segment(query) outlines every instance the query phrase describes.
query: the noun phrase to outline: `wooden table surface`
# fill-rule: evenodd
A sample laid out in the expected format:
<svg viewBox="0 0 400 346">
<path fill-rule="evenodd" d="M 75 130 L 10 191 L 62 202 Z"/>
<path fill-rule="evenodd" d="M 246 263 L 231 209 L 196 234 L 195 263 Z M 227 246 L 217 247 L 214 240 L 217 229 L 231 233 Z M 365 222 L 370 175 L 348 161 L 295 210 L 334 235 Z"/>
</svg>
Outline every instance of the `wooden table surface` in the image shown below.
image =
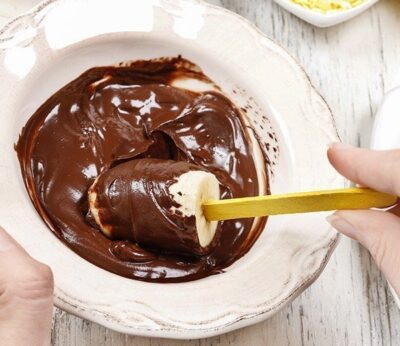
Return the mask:
<svg viewBox="0 0 400 346">
<path fill-rule="evenodd" d="M 291 304 L 267 321 L 217 337 L 202 340 L 182 341 L 136 337 L 120 334 L 70 315 L 58 309 L 55 310 L 52 338 L 53 345 L 144 345 L 315 345 L 400 345 L 400 312 L 389 292 L 386 282 L 375 266 L 369 254 L 356 243 L 343 238 L 324 272 L 316 282 Z M 312 81 L 331 107 L 343 142 L 364 146 L 368 146 L 373 118 L 383 93 L 400 84 L 400 0 L 383 0 L 363 14 L 349 22 L 327 29 L 319 29 L 311 26 L 283 10 L 271 0 L 213 0 L 209 2 L 226 7 L 251 20 L 264 32 L 298 59 L 309 75 Z"/>
</svg>

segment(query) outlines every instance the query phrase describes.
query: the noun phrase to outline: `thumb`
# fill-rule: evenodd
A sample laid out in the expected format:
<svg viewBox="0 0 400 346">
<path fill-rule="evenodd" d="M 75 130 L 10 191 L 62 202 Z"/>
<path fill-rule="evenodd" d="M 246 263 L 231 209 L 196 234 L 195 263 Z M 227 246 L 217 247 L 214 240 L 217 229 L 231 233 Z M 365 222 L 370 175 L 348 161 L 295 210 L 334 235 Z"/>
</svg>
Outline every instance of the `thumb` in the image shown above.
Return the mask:
<svg viewBox="0 0 400 346">
<path fill-rule="evenodd" d="M 46 265 L 42 264 L 31 258 L 25 250 L 17 243 L 0 227 L 0 339 L 2 345 L 36 345 L 34 346 L 50 345 L 50 337 L 53 302 L 53 279 L 51 270 Z"/>
<path fill-rule="evenodd" d="M 374 210 L 365 210 L 355 211 L 338 211 L 327 218 L 328 222 L 340 232 L 356 240 L 369 250 L 377 264 L 397 293 L 400 294 L 400 234 L 400 218 L 390 213 Z"/>
</svg>

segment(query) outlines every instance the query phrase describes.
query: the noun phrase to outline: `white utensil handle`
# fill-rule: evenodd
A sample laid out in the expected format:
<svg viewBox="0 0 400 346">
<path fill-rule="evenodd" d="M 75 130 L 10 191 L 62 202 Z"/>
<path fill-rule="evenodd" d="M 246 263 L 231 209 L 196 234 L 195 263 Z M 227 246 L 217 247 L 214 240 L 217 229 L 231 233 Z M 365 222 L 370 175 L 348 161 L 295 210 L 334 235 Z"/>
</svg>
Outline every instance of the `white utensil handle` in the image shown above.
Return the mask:
<svg viewBox="0 0 400 346">
<path fill-rule="evenodd" d="M 371 137 L 371 148 L 381 150 L 400 149 L 400 87 L 393 89 L 386 94 L 380 106 L 376 115 Z M 389 283 L 390 290 L 392 291 L 395 301 L 400 309 L 400 299 Z"/>
</svg>

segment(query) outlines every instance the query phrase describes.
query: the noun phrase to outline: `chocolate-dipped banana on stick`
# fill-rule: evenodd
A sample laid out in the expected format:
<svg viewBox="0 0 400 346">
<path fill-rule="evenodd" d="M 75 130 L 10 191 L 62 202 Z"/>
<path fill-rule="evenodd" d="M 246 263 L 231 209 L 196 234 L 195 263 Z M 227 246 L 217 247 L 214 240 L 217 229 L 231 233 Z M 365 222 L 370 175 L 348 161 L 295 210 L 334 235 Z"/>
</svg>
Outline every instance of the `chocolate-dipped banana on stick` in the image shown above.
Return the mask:
<svg viewBox="0 0 400 346">
<path fill-rule="evenodd" d="M 103 233 L 112 239 L 127 240 L 135 242 L 141 246 L 166 252 L 184 255 L 203 255 L 208 252 L 217 228 L 217 222 L 210 222 L 206 220 L 203 214 L 201 205 L 203 201 L 211 199 L 219 199 L 220 194 L 218 181 L 213 174 L 200 170 L 198 166 L 185 162 L 155 159 L 137 159 L 119 165 L 100 175 L 89 190 L 89 206 L 94 219 Z"/>
</svg>

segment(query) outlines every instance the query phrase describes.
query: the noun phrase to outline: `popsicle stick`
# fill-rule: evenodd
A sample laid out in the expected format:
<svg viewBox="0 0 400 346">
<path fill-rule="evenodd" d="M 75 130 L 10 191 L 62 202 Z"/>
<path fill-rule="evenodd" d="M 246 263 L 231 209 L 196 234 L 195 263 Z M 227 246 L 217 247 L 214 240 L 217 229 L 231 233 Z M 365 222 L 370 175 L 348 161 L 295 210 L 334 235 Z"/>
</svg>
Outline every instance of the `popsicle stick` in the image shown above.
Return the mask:
<svg viewBox="0 0 400 346">
<path fill-rule="evenodd" d="M 344 189 L 305 192 L 277 195 L 272 195 L 232 199 L 208 201 L 203 203 L 203 210 L 206 218 L 211 221 L 255 217 L 271 215 L 301 213 L 335 210 L 350 209 L 366 209 L 374 207 L 379 208 L 388 207 L 396 203 L 398 197 L 379 192 L 366 188 L 348 188 Z"/>
</svg>

